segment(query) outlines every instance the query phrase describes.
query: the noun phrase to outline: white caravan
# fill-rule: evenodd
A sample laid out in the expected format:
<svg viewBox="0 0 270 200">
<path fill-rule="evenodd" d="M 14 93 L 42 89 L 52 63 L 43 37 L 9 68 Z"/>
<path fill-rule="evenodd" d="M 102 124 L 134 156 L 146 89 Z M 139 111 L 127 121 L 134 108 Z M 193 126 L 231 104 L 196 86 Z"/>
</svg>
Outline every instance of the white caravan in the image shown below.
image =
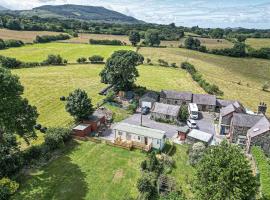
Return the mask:
<svg viewBox="0 0 270 200">
<path fill-rule="evenodd" d="M 196 103 L 189 103 L 188 109 L 189 113 L 191 119 L 198 119 L 199 115 L 199 111 Z"/>
</svg>

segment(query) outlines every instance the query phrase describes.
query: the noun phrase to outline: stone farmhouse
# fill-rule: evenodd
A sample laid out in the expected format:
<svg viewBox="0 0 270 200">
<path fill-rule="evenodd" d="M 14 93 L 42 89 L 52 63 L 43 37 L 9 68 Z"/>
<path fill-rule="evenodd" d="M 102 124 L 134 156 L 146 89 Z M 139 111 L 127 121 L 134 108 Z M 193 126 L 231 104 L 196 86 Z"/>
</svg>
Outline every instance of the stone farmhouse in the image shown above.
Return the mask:
<svg viewBox="0 0 270 200">
<path fill-rule="evenodd" d="M 197 104 L 199 111 L 204 111 L 215 112 L 217 101 L 216 96 L 212 95 L 204 94 L 193 94 L 193 98 L 192 102 Z"/>
<path fill-rule="evenodd" d="M 176 105 L 173 105 L 161 103 L 156 102 L 153 107 L 151 111 L 151 118 L 155 120 L 161 120 L 168 121 L 177 122 L 179 115 L 180 110 L 180 106 Z"/>
<path fill-rule="evenodd" d="M 192 95 L 194 95 L 190 92 L 180 92 L 168 90 L 162 90 L 160 94 L 160 102 L 165 104 L 178 105 L 187 104 L 192 102 Z"/>
</svg>

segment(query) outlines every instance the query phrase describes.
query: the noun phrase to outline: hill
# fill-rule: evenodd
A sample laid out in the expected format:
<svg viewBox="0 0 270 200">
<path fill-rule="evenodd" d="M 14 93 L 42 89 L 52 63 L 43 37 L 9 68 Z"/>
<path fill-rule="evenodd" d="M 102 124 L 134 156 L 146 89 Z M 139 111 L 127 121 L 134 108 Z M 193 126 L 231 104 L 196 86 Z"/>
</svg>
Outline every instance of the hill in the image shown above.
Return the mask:
<svg viewBox="0 0 270 200">
<path fill-rule="evenodd" d="M 33 8 L 32 10 L 14 11 L 10 11 L 10 12 L 21 15 L 26 16 L 38 16 L 44 18 L 49 18 L 68 19 L 72 19 L 88 21 L 104 22 L 113 23 L 119 23 L 136 24 L 141 23 L 143 22 L 134 18 L 115 11 L 110 10 L 103 7 L 88 6 L 78 5 L 67 4 L 65 5 L 56 5 L 58 6 L 47 5 L 39 7 Z"/>
<path fill-rule="evenodd" d="M 8 9 L 0 5 L 0 10 L 8 10 Z"/>
</svg>

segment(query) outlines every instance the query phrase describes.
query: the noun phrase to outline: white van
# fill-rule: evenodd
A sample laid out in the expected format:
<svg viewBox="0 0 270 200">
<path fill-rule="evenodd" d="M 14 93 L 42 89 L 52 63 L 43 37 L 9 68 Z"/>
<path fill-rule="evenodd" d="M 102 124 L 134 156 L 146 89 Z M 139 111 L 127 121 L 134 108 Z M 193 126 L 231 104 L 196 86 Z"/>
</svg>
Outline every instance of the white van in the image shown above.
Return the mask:
<svg viewBox="0 0 270 200">
<path fill-rule="evenodd" d="M 199 113 L 198 108 L 196 103 L 189 103 L 188 109 L 189 113 L 191 119 L 198 119 L 199 115 Z"/>
</svg>

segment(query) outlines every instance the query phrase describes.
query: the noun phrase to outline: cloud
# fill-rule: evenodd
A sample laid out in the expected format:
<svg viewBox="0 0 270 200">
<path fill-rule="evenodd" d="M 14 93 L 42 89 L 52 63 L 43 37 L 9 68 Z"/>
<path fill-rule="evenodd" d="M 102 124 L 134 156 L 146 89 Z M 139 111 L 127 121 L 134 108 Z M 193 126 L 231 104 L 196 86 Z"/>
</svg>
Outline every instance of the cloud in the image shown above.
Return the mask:
<svg viewBox="0 0 270 200">
<path fill-rule="evenodd" d="M 192 26 L 198 25 L 202 27 L 232 27 L 241 26 L 251 28 L 251 27 L 260 28 L 270 28 L 270 0 L 218 0 L 220 1 L 212 0 L 192 0 L 188 1 L 180 0 L 143 0 L 145 1 L 137 0 L 106 0 L 102 1 L 98 0 L 26 0 L 28 1 L 20 0 L 0 0 L 3 6 L 14 9 L 29 9 L 38 6 L 48 4 L 54 5 L 63 4 L 78 4 L 98 6 L 103 6 L 109 9 L 112 9 L 148 22 L 168 24 L 174 21 L 177 25 Z"/>
</svg>

